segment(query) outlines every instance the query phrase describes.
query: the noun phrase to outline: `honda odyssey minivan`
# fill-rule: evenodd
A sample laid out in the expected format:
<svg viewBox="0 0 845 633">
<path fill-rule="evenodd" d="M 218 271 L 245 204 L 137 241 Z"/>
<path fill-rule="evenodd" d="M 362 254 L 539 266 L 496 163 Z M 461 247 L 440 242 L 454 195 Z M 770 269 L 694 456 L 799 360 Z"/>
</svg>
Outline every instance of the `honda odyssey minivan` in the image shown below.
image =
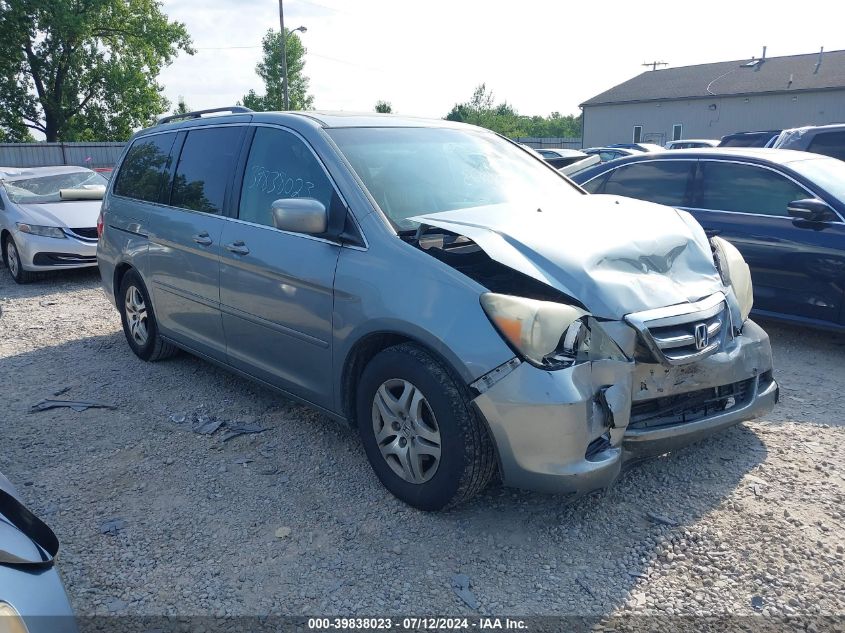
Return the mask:
<svg viewBox="0 0 845 633">
<path fill-rule="evenodd" d="M 228 114 L 196 112 L 177 122 L 166 119 L 132 137 L 109 184 L 99 222 L 98 260 L 106 292 L 118 309 L 130 349 L 143 360 L 161 360 L 181 349 L 236 371 L 356 428 L 375 474 L 394 495 L 416 507 L 434 511 L 471 498 L 498 475 L 505 485 L 560 493 L 583 493 L 612 484 L 626 462 L 663 453 L 770 410 L 778 398 L 767 334 L 748 317 L 752 298 L 749 269 L 735 248 L 717 237 L 710 241 L 689 213 L 621 197 L 589 195 L 532 154 L 492 132 L 462 124 L 394 116 L 257 112 L 227 107 Z"/>
</svg>

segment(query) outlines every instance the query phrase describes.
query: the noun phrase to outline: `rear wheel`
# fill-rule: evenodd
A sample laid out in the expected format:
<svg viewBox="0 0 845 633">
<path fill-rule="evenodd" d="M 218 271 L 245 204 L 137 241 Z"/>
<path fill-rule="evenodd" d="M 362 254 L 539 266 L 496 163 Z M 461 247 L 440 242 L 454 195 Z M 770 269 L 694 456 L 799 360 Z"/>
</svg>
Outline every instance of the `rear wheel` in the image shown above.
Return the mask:
<svg viewBox="0 0 845 633">
<path fill-rule="evenodd" d="M 8 235 L 3 242 L 3 255 L 4 261 L 9 270 L 12 277 L 17 283 L 22 284 L 29 283 L 37 278 L 37 273 L 24 270 L 19 253 L 13 238 Z"/>
<path fill-rule="evenodd" d="M 357 395 L 357 418 L 359 431 L 368 459 L 383 485 L 402 501 L 424 510 L 439 510 L 468 500 L 488 485 L 495 471 L 495 457 L 492 443 L 483 424 L 469 406 L 469 395 L 444 366 L 422 348 L 413 344 L 401 344 L 382 351 L 370 361 L 359 380 Z"/>
<path fill-rule="evenodd" d="M 158 361 L 177 354 L 178 348 L 164 341 L 159 335 L 156 320 L 148 293 L 137 271 L 131 270 L 124 275 L 120 285 L 118 306 L 126 339 L 133 352 L 140 358 L 146 361 Z"/>
</svg>

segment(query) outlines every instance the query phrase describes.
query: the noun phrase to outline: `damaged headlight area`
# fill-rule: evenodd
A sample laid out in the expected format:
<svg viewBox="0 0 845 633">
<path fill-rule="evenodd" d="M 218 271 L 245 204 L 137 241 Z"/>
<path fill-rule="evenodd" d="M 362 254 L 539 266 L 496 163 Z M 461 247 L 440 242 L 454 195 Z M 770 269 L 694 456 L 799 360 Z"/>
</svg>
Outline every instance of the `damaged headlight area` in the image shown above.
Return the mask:
<svg viewBox="0 0 845 633">
<path fill-rule="evenodd" d="M 716 237 L 710 239 L 713 250 L 715 263 L 724 284 L 733 290 L 739 305 L 742 323 L 747 319 L 753 306 L 753 290 L 751 276 L 749 267 L 740 253 L 734 246 L 724 239 Z"/>
<path fill-rule="evenodd" d="M 580 308 L 560 303 L 530 299 L 522 297 L 492 293 L 483 293 L 480 300 L 485 313 L 503 337 L 520 356 L 530 363 L 542 369 L 555 370 L 566 368 L 577 363 L 602 359 L 627 360 L 624 354 L 615 343 L 604 331 L 596 319 Z"/>
</svg>

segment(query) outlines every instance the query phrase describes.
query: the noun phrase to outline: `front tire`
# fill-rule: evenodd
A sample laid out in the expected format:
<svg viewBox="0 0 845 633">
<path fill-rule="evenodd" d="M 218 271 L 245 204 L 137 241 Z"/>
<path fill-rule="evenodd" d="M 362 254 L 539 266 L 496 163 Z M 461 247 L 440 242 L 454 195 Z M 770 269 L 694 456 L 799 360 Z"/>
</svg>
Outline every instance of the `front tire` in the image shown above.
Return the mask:
<svg viewBox="0 0 845 633">
<path fill-rule="evenodd" d="M 3 242 L 3 256 L 4 262 L 8 268 L 12 277 L 17 284 L 25 284 L 34 281 L 37 277 L 37 273 L 24 270 L 22 262 L 14 240 L 11 236 L 7 236 Z"/>
<path fill-rule="evenodd" d="M 422 510 L 439 510 L 462 503 L 474 496 L 486 487 L 495 473 L 496 464 L 493 446 L 485 426 L 470 407 L 467 389 L 459 384 L 445 367 L 419 345 L 405 343 L 386 349 L 375 356 L 365 368 L 357 387 L 357 424 L 364 448 L 371 465 L 384 486 L 402 501 Z"/>
<path fill-rule="evenodd" d="M 118 304 L 125 337 L 132 351 L 141 359 L 147 361 L 156 361 L 168 358 L 176 354 L 178 350 L 175 346 L 164 341 L 159 335 L 155 316 L 147 290 L 138 273 L 131 269 L 124 276 L 121 282 L 118 299 Z"/>
</svg>

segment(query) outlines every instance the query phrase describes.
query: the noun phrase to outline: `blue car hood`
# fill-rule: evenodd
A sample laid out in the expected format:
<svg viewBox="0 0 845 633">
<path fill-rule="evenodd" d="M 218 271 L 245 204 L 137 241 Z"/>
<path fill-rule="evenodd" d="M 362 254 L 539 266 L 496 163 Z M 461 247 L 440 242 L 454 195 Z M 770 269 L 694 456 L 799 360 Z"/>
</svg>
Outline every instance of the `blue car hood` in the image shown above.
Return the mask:
<svg viewBox="0 0 845 633">
<path fill-rule="evenodd" d="M 555 207 L 525 209 L 513 204 L 483 206 L 416 216 L 412 220 L 462 235 L 472 240 L 494 260 L 549 285 L 578 300 L 597 316 L 610 319 L 620 319 L 629 313 L 694 301 L 724 289 L 714 262 L 709 242 L 702 228 L 688 213 L 660 205 L 616 196 L 584 195 L 560 203 Z"/>
</svg>

